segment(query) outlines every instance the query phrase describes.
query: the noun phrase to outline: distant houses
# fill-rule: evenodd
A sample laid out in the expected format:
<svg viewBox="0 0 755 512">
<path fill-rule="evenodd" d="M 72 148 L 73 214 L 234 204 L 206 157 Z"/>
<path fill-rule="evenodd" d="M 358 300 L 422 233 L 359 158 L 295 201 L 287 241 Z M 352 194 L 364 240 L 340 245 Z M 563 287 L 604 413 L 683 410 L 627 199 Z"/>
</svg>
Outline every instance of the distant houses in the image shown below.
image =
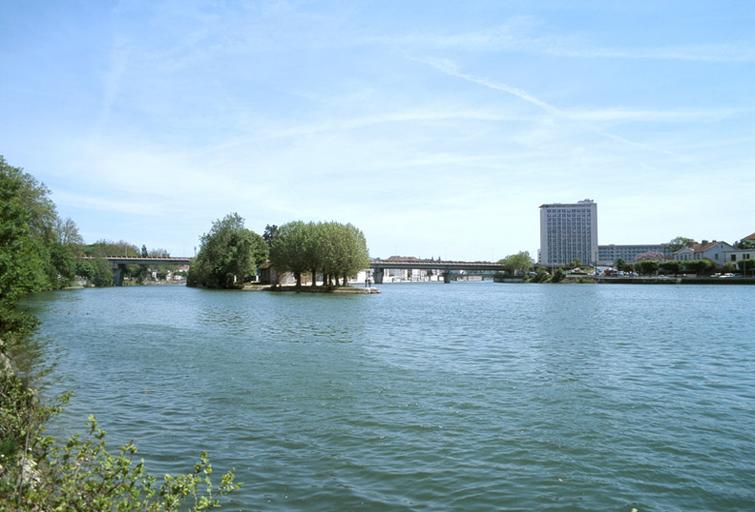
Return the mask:
<svg viewBox="0 0 755 512">
<path fill-rule="evenodd" d="M 725 254 L 734 250 L 734 247 L 727 243 L 722 241 L 714 241 L 709 242 L 705 241 L 701 243 L 693 243 L 674 252 L 671 258 L 677 261 L 690 261 L 708 259 L 714 262 L 718 268 L 726 264 Z"/>
<path fill-rule="evenodd" d="M 714 241 L 691 242 L 687 245 L 672 252 L 670 244 L 604 245 L 599 245 L 599 265 L 611 266 L 620 260 L 628 263 L 632 263 L 645 259 L 670 260 L 682 262 L 689 262 L 710 259 L 718 269 L 729 263 L 740 267 L 740 262 L 755 261 L 755 232 L 732 245 L 723 241 L 712 240 Z"/>
</svg>

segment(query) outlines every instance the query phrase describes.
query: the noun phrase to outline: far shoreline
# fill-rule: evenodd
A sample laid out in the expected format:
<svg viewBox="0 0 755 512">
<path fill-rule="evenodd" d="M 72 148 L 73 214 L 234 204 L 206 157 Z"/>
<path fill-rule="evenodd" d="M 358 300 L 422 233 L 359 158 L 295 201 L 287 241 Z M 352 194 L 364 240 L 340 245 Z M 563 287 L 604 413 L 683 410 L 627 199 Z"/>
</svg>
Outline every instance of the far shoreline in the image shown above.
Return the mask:
<svg viewBox="0 0 755 512">
<path fill-rule="evenodd" d="M 255 291 L 280 292 L 313 293 L 330 294 L 353 295 L 357 295 L 380 294 L 379 288 L 370 287 L 358 288 L 360 287 L 343 286 L 339 287 L 317 286 L 313 287 L 309 285 L 298 287 L 295 285 L 283 285 L 253 284 L 247 284 L 240 290 L 257 292 Z"/>
</svg>

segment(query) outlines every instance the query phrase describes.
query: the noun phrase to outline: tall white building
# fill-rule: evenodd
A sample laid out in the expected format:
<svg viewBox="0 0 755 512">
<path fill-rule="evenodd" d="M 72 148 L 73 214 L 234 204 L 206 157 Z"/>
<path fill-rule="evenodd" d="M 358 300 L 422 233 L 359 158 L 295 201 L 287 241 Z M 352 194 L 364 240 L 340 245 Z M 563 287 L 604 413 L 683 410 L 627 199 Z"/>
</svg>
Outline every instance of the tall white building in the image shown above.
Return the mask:
<svg viewBox="0 0 755 512">
<path fill-rule="evenodd" d="M 539 263 L 548 266 L 561 266 L 578 259 L 584 264 L 595 265 L 598 261 L 597 212 L 597 204 L 589 198 L 575 203 L 564 203 L 544 204 L 540 206 L 540 250 Z"/>
</svg>

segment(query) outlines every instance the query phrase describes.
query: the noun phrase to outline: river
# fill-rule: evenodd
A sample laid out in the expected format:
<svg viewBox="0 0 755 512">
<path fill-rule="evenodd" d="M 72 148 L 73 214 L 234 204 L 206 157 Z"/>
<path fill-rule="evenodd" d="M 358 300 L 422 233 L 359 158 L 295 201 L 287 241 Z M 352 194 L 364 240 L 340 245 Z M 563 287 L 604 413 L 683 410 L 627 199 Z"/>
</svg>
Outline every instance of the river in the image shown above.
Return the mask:
<svg viewBox="0 0 755 512">
<path fill-rule="evenodd" d="M 87 414 L 96 414 L 112 444 L 135 440 L 151 472 L 188 472 L 201 450 L 207 450 L 218 473 L 233 466 L 243 486 L 230 502 L 229 510 L 564 510 L 627 511 L 755 510 L 755 286 L 536 285 L 483 283 L 382 285 L 380 295 L 350 296 L 197 290 L 183 287 L 137 287 L 68 291 L 38 295 L 30 303 L 43 322 L 40 333 L 48 360 L 57 362 L 46 394 L 72 389 L 76 396 L 50 429 L 60 436 L 83 430 Z"/>
</svg>

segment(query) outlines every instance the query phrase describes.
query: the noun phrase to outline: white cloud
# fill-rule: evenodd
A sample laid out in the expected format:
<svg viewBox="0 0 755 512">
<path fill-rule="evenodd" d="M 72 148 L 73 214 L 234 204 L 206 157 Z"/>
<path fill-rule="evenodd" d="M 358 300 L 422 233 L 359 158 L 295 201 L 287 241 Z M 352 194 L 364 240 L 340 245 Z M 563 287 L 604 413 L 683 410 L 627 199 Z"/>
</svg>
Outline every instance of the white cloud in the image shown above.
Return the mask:
<svg viewBox="0 0 755 512">
<path fill-rule="evenodd" d="M 579 34 L 544 34 L 536 19 L 529 17 L 515 17 L 500 25 L 468 32 L 442 32 L 418 31 L 406 33 L 364 36 L 363 41 L 367 43 L 397 46 L 404 49 L 431 49 L 522 53 L 571 58 L 592 59 L 669 60 L 696 62 L 725 62 L 738 63 L 755 61 L 755 40 L 745 40 L 720 43 L 617 47 L 595 45 Z"/>
</svg>

